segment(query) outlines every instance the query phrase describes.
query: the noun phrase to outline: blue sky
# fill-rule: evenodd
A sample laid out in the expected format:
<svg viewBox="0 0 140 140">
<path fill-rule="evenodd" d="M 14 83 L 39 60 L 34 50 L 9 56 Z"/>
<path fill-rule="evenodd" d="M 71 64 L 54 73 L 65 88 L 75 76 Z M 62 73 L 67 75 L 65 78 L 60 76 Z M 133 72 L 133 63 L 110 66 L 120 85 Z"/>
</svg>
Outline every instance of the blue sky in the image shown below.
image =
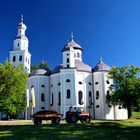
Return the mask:
<svg viewBox="0 0 140 140">
<path fill-rule="evenodd" d="M 100 56 L 109 66 L 120 66 L 133 65 L 140 66 L 140 0 L 26 0 L 22 1 L 18 0 L 0 0 L 0 62 L 3 63 L 6 58 L 9 57 L 9 51 L 12 47 L 14 38 L 17 34 L 17 29 L 16 27 L 20 20 L 20 15 L 23 14 L 24 16 L 24 22 L 27 26 L 26 36 L 28 37 L 29 41 L 29 49 L 32 55 L 32 64 L 37 64 L 43 60 L 47 60 L 51 68 L 54 68 L 58 64 L 62 63 L 62 56 L 61 51 L 67 42 L 70 37 L 70 33 L 73 32 L 74 34 L 74 39 L 83 49 L 83 61 L 93 67 L 99 62 Z"/>
</svg>

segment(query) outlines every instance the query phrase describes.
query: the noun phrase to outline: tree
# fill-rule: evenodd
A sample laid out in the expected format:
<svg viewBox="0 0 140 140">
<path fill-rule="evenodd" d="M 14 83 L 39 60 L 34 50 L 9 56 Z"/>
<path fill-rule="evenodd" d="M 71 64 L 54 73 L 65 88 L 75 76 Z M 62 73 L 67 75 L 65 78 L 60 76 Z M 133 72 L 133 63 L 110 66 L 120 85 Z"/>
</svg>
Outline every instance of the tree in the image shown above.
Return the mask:
<svg viewBox="0 0 140 140">
<path fill-rule="evenodd" d="M 139 71 L 140 73 L 140 68 L 139 68 L 132 66 L 128 66 L 126 67 L 112 67 L 112 68 L 109 73 L 109 78 L 112 78 L 114 80 L 114 84 L 110 86 L 110 92 L 111 93 L 107 94 L 107 102 L 108 104 L 119 105 L 119 107 L 124 108 L 128 110 L 128 117 L 129 119 L 132 115 L 132 110 L 131 112 L 132 107 L 139 103 L 140 99 L 140 79 L 138 75 Z"/>
<path fill-rule="evenodd" d="M 6 60 L 4 64 L 0 64 L 0 111 L 3 112 L 7 113 L 10 117 L 10 115 L 14 115 L 19 113 L 23 111 L 25 111 L 24 110 L 26 106 L 26 94 L 27 79 L 28 75 L 25 73 L 24 68 L 22 65 L 20 65 L 15 68 L 14 67 L 12 63 Z"/>
<path fill-rule="evenodd" d="M 45 67 L 49 67 L 48 62 L 44 61 L 41 61 L 39 65 L 35 64 L 31 66 L 31 71 L 33 71 L 37 69 Z"/>
</svg>

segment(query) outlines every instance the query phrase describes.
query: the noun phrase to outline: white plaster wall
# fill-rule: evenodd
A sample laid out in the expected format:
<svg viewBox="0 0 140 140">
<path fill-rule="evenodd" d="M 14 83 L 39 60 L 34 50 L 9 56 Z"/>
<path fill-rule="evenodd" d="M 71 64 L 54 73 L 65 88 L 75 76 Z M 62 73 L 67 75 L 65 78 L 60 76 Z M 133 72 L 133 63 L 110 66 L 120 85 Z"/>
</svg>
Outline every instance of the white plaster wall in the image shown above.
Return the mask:
<svg viewBox="0 0 140 140">
<path fill-rule="evenodd" d="M 68 111 L 70 106 L 76 106 L 77 104 L 76 95 L 77 97 L 75 90 L 75 74 L 76 70 L 74 69 L 61 69 L 60 75 L 61 89 L 62 101 L 61 112 L 64 116 L 65 118 L 65 113 Z M 70 89 L 71 93 L 70 99 L 67 99 L 67 89 Z M 67 79 L 71 80 L 69 81 L 71 82 L 66 82 Z"/>
<path fill-rule="evenodd" d="M 104 119 L 105 118 L 104 105 L 103 96 L 104 94 L 103 81 L 102 77 L 103 79 L 103 74 L 100 72 L 94 72 L 93 74 L 94 88 L 94 107 L 95 115 L 95 119 Z M 98 89 L 99 93 L 99 98 L 97 101 L 96 97 L 96 93 Z M 98 82 L 98 84 L 97 85 L 94 83 Z M 97 108 L 97 105 L 99 105 L 99 108 Z"/>
<path fill-rule="evenodd" d="M 31 100 L 31 88 L 33 85 L 35 92 L 35 104 L 34 113 L 38 111 L 42 110 L 41 107 L 45 107 L 46 110 L 50 109 L 49 108 L 49 77 L 41 75 L 36 75 L 38 76 L 32 76 L 28 78 L 28 85 L 30 97 L 30 102 Z M 41 93 L 44 93 L 45 95 L 45 102 L 42 102 L 41 99 Z M 30 110 L 31 108 L 31 101 L 30 103 Z M 43 84 L 45 87 L 42 87 Z"/>
<path fill-rule="evenodd" d="M 28 42 L 29 44 L 28 39 L 24 40 L 25 39 L 15 39 L 13 45 L 14 48 L 13 48 L 15 51 L 20 50 L 28 50 Z M 19 43 L 19 47 L 18 45 Z"/>
<path fill-rule="evenodd" d="M 75 49 L 74 51 L 74 55 L 75 57 L 74 58 L 79 60 L 82 61 L 82 51 L 78 49 Z M 79 52 L 79 57 L 78 55 Z"/>
<path fill-rule="evenodd" d="M 27 51 L 24 50 L 20 51 L 10 51 L 10 63 L 11 61 L 16 68 L 19 64 L 23 64 L 24 67 L 26 72 L 29 73 L 30 73 L 31 59 L 31 54 Z M 17 61 L 13 62 L 13 56 L 17 57 L 16 58 L 16 60 Z M 20 54 L 22 57 L 22 61 L 19 61 Z M 26 60 L 27 57 L 27 62 Z"/>
<path fill-rule="evenodd" d="M 74 54 L 74 49 L 72 48 L 71 47 L 69 51 L 64 51 L 63 54 L 63 66 L 66 67 L 67 67 L 68 64 L 69 64 L 69 67 L 73 67 L 71 68 L 75 67 Z M 69 59 L 69 63 L 68 63 L 67 62 L 67 57 Z"/>
<path fill-rule="evenodd" d="M 60 73 L 57 73 L 50 76 L 50 86 L 49 84 L 50 92 L 50 99 L 49 97 L 50 101 L 50 105 L 51 105 L 52 101 L 52 93 L 53 95 L 53 106 L 50 106 L 50 109 L 52 110 L 56 110 L 59 114 L 60 112 L 60 107 L 62 107 L 58 105 L 58 93 L 61 92 L 61 88 L 60 90 L 61 85 L 57 85 L 60 83 Z"/>
<path fill-rule="evenodd" d="M 108 72 L 104 72 L 103 76 L 104 90 L 104 94 L 103 98 L 105 113 L 105 119 L 114 119 L 114 107 L 111 105 L 110 107 L 106 102 L 107 90 L 108 92 L 110 87 L 113 83 L 113 80 L 111 79 L 109 79 L 108 74 Z"/>
<path fill-rule="evenodd" d="M 127 109 L 121 108 L 123 109 L 119 109 L 119 106 L 115 106 L 115 119 L 119 120 L 123 120 L 128 119 L 128 113 Z"/>
</svg>

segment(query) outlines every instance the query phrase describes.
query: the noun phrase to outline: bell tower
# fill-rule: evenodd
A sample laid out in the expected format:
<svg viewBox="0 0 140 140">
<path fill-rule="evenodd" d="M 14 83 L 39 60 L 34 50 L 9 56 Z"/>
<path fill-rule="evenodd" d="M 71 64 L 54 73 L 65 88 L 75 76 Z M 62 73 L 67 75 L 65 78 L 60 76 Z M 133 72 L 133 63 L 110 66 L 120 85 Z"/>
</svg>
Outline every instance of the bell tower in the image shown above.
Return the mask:
<svg viewBox="0 0 140 140">
<path fill-rule="evenodd" d="M 17 35 L 14 40 L 13 43 L 13 48 L 10 52 L 10 60 L 14 65 L 15 67 L 20 64 L 23 64 L 25 71 L 25 72 L 30 73 L 31 59 L 31 55 L 28 50 L 28 46 L 29 42 L 27 36 L 26 38 L 25 32 L 27 28 L 25 24 L 23 22 L 23 15 L 21 15 L 21 19 L 20 22 L 17 27 L 18 31 Z"/>
</svg>

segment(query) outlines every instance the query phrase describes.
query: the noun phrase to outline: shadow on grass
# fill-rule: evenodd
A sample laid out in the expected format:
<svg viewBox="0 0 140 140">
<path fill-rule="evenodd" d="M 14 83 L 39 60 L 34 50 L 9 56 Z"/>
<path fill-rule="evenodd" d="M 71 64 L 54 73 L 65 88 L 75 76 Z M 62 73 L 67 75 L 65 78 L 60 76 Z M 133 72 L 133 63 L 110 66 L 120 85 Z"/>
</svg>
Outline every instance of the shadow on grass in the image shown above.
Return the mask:
<svg viewBox="0 0 140 140">
<path fill-rule="evenodd" d="M 76 124 L 62 124 L 58 125 L 48 124 L 44 124 L 40 126 L 29 125 L 5 126 L 0 126 L 0 140 L 4 140 L 2 139 L 9 140 L 9 139 L 16 140 L 60 140 L 58 139 L 65 140 L 79 140 L 83 139 L 88 140 L 121 140 L 138 140 L 140 137 L 140 127 L 132 127 L 124 126 L 118 123 L 110 122 L 95 122 L 97 123 L 83 124 L 80 123 Z"/>
</svg>

